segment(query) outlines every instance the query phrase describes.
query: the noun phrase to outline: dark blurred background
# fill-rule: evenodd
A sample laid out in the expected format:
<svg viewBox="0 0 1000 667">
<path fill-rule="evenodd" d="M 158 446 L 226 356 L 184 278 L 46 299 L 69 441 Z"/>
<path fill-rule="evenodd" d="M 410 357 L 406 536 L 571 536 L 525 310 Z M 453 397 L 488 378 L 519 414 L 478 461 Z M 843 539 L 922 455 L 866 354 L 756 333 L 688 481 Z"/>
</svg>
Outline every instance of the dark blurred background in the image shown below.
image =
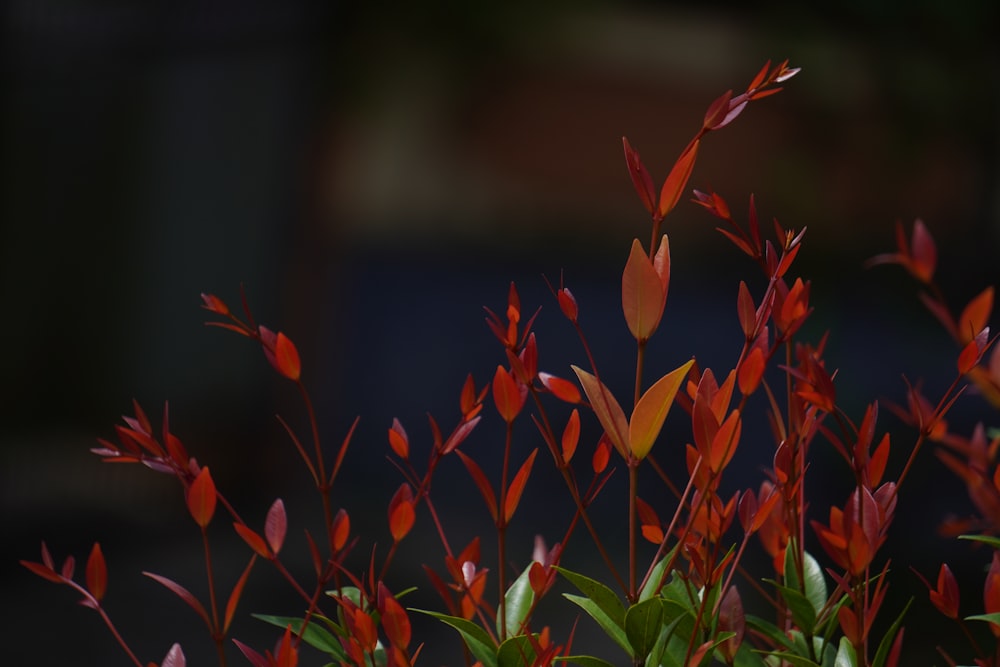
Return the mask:
<svg viewBox="0 0 1000 667">
<path fill-rule="evenodd" d="M 781 95 L 754 103 L 732 126 L 706 139 L 691 184 L 723 193 L 737 212 L 755 192 L 763 219 L 810 230 L 796 270 L 814 283 L 811 339 L 833 328 L 828 350 L 844 406 L 859 419 L 868 400 L 903 397 L 901 375 L 926 376 L 929 393 L 949 382 L 956 350 L 916 300 L 914 287 L 898 269 L 863 270 L 864 259 L 893 247 L 893 222 L 922 216 L 939 242 L 943 287 L 957 306 L 1000 278 L 1000 53 L 994 39 L 1000 13 L 995 2 L 843 2 L 834 11 L 792 2 L 311 2 L 157 2 L 10 0 L 4 2 L 0 278 L 4 324 L 0 329 L 0 502 L 6 557 L 0 572 L 5 665 L 128 664 L 92 612 L 75 606 L 72 592 L 39 580 L 17 565 L 47 540 L 58 561 L 73 553 L 82 563 L 93 540 L 101 541 L 111 569 L 107 608 L 145 661 L 158 660 L 180 638 L 193 664 L 210 663 L 208 644 L 188 608 L 139 573 L 150 569 L 204 592 L 198 537 L 173 481 L 134 467 L 101 465 L 88 451 L 138 399 L 155 416 L 169 399 L 173 430 L 258 526 L 274 496 L 289 503 L 291 564 L 308 568 L 301 534 L 320 509 L 274 415 L 278 410 L 305 433 L 302 409 L 251 343 L 202 326 L 199 292 L 212 292 L 235 305 L 243 283 L 258 320 L 286 332 L 299 346 L 329 448 L 338 444 L 355 416 L 362 417 L 336 504 L 348 507 L 357 528 L 388 544 L 384 506 L 401 479 L 384 460 L 386 427 L 399 416 L 417 447 L 427 445 L 426 411 L 450 429 L 466 372 L 483 384 L 504 359 L 482 320 L 482 306 L 503 310 L 509 280 L 517 280 L 526 311 L 544 306 L 538 325 L 542 367 L 565 377 L 582 358 L 540 276 L 567 276 L 599 355 L 630 344 L 620 311 L 620 274 L 631 238 L 648 239 L 647 220 L 625 172 L 620 137 L 627 135 L 659 183 L 717 95 L 744 87 L 768 58 L 804 68 Z M 734 362 L 736 279 L 756 273 L 713 229 L 712 218 L 686 202 L 668 220 L 675 271 L 664 327 L 653 340 L 651 366 L 668 370 L 692 355 L 721 369 Z M 895 610 L 916 594 L 907 637 L 910 660 L 929 665 L 939 626 L 907 564 L 931 576 L 951 545 L 927 529 L 950 512 L 968 512 L 963 489 L 925 453 L 903 497 L 893 543 Z M 301 608 L 266 564 L 255 571 L 244 610 L 296 614 Z M 451 467 L 452 524 L 459 533 L 488 518 L 460 468 Z M 831 494 L 812 508 L 817 519 L 844 496 L 842 463 L 822 453 L 814 483 Z M 984 553 L 949 555 L 970 586 L 962 613 L 978 613 Z M 218 522 L 220 580 L 227 591 L 248 555 Z M 413 540 L 405 557 L 415 568 L 396 581 L 428 587 L 417 564 L 442 565 L 438 546 Z M 510 558 L 525 566 L 535 531 L 558 540 L 563 522 L 524 526 Z M 767 435 L 750 433 L 740 453 L 751 472 L 771 455 Z M 956 429 L 996 416 L 974 395 L 955 408 Z M 457 641 L 444 630 L 422 663 L 458 664 Z M 258 621 L 240 620 L 234 634 L 262 650 L 275 635 Z M 612 385 L 627 391 L 631 359 L 604 362 Z M 881 425 L 896 432 L 898 466 L 913 436 L 885 411 Z M 496 419 L 477 433 L 469 448 L 499 448 Z M 526 501 L 561 508 L 541 476 Z M 541 443 L 525 423 L 523 451 Z M 662 459 L 681 466 L 680 443 Z M 590 544 L 581 533 L 570 546 L 586 554 Z M 613 486 L 604 507 L 619 509 Z"/>
</svg>

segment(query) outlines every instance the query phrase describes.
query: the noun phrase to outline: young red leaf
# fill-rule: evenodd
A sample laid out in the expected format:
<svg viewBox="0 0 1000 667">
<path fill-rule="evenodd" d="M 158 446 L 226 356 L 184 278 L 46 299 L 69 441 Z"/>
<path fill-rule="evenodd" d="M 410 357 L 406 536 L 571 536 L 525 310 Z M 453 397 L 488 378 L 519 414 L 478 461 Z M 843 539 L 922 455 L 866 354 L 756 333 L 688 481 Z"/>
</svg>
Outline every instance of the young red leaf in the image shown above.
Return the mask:
<svg viewBox="0 0 1000 667">
<path fill-rule="evenodd" d="M 297 667 L 298 659 L 298 654 L 295 643 L 292 638 L 293 636 L 290 624 L 286 629 L 281 641 L 276 650 L 275 659 L 275 667 Z"/>
<path fill-rule="evenodd" d="M 235 644 L 247 660 L 255 667 L 269 667 L 267 658 L 245 644 L 233 638 L 234 645 Z"/>
<path fill-rule="evenodd" d="M 223 634 L 227 633 L 230 626 L 244 588 L 256 559 L 256 554 L 251 559 L 233 588 L 228 599 L 225 611 L 223 629 Z"/>
<path fill-rule="evenodd" d="M 658 214 L 660 218 L 665 217 L 676 205 L 687 184 L 695 163 L 699 146 L 701 140 L 696 140 L 687 146 L 671 170 L 661 189 L 658 208 Z"/>
<path fill-rule="evenodd" d="M 204 466 L 190 486 L 187 493 L 187 507 L 198 525 L 203 528 L 207 527 L 213 517 L 216 506 L 217 498 L 216 488 L 207 466 Z"/>
<path fill-rule="evenodd" d="M 929 592 L 930 600 L 941 613 L 952 619 L 957 619 L 959 611 L 959 589 L 955 578 L 947 564 L 942 564 L 939 570 L 936 589 Z"/>
<path fill-rule="evenodd" d="M 413 526 L 415 519 L 415 513 L 411 486 L 404 482 L 391 499 L 389 507 L 389 520 L 390 532 L 394 540 L 398 542 L 406 536 Z"/>
<path fill-rule="evenodd" d="M 578 318 L 578 305 L 574 297 L 568 288 L 560 288 L 557 293 L 557 300 L 561 310 L 566 318 L 575 323 Z"/>
<path fill-rule="evenodd" d="M 408 437 L 403 427 L 398 419 L 394 418 L 391 428 L 388 429 L 388 437 L 390 446 L 397 456 L 405 460 L 408 460 L 409 448 Z"/>
<path fill-rule="evenodd" d="M 972 340 L 988 325 L 993 305 L 994 289 L 991 285 L 984 290 L 966 305 L 957 321 L 959 339 L 963 344 Z"/>
<path fill-rule="evenodd" d="M 531 471 L 535 457 L 538 449 L 534 449 L 524 462 L 507 489 L 504 508 L 504 522 L 509 523 L 520 501 L 521 496 Z"/>
<path fill-rule="evenodd" d="M 273 553 L 276 554 L 280 551 L 287 531 L 287 519 L 282 499 L 277 499 L 272 505 L 267 514 L 265 522 L 265 536 L 270 547 Z"/>
<path fill-rule="evenodd" d="M 662 298 L 665 303 L 669 291 L 671 260 L 669 239 L 667 235 L 663 234 L 659 245 L 653 259 L 653 268 L 660 279 L 662 290 Z"/>
<path fill-rule="evenodd" d="M 911 274 L 923 283 L 928 284 L 932 281 L 937 261 L 937 253 L 934 240 L 922 220 L 917 219 L 914 225 L 910 247 L 910 263 L 909 267 Z"/>
<path fill-rule="evenodd" d="M 55 570 L 41 563 L 23 560 L 19 560 L 20 564 L 35 574 L 51 582 L 59 584 L 65 584 L 66 582 L 62 576 L 58 574 Z"/>
<path fill-rule="evenodd" d="M 100 601 L 103 597 L 106 591 L 107 581 L 107 573 L 106 564 L 99 543 L 95 542 L 90 553 L 86 566 L 85 574 L 86 578 L 87 589 L 93 596 L 96 600 Z"/>
<path fill-rule="evenodd" d="M 732 98 L 733 91 L 729 90 L 714 101 L 707 110 L 703 122 L 703 127 L 706 131 L 715 129 L 719 126 L 729 113 L 730 109 L 730 101 Z"/>
<path fill-rule="evenodd" d="M 652 215 L 656 215 L 656 203 L 654 186 L 651 177 L 642 162 L 638 154 L 631 146 L 626 137 L 622 137 L 628 171 L 634 187 L 648 212 Z"/>
<path fill-rule="evenodd" d="M 561 450 L 563 462 L 569 463 L 574 455 L 579 440 L 580 432 L 580 419 L 578 410 L 574 408 L 570 415 L 562 435 L 561 442 Z"/>
<path fill-rule="evenodd" d="M 572 404 L 579 403 L 582 397 L 579 391 L 575 385 L 569 381 L 544 372 L 539 372 L 538 377 L 543 386 L 550 392 L 558 398 L 564 401 Z"/>
<path fill-rule="evenodd" d="M 667 374 L 647 389 L 636 405 L 629 423 L 629 448 L 633 457 L 640 460 L 646 457 L 659 434 L 671 406 L 678 391 L 692 367 L 694 360 L 690 360 L 683 365 Z"/>
<path fill-rule="evenodd" d="M 741 433 L 741 420 L 739 410 L 734 410 L 726 420 L 721 424 L 712 441 L 710 455 L 707 461 L 709 467 L 714 473 L 718 473 L 728 464 L 735 452 Z"/>
<path fill-rule="evenodd" d="M 595 376 L 575 366 L 571 366 L 577 376 L 594 412 L 605 431 L 610 441 L 624 458 L 628 458 L 628 440 L 629 426 L 623 410 L 609 389 Z"/>
<path fill-rule="evenodd" d="M 74 574 L 75 566 L 75 558 L 70 554 L 65 560 L 61 569 L 61 574 L 64 579 L 68 580 L 72 580 Z"/>
<path fill-rule="evenodd" d="M 480 420 L 482 416 L 476 416 L 474 418 L 461 422 L 441 447 L 441 455 L 447 454 L 453 451 L 469 436 Z M 436 428 L 436 423 L 431 419 L 432 428 Z M 437 442 L 440 436 L 436 436 Z"/>
<path fill-rule="evenodd" d="M 203 606 L 186 588 L 167 578 L 150 572 L 143 572 L 144 575 L 156 581 L 173 592 L 192 608 L 200 616 L 207 626 L 211 629 L 212 625 L 211 619 Z"/>
<path fill-rule="evenodd" d="M 514 421 L 524 404 L 527 393 L 526 387 L 518 382 L 503 366 L 498 365 L 492 385 L 493 398 L 500 416 L 509 424 Z"/>
<path fill-rule="evenodd" d="M 609 462 L 610 456 L 611 442 L 605 433 L 600 439 L 592 457 L 592 467 L 596 475 L 600 474 L 606 469 Z"/>
<path fill-rule="evenodd" d="M 273 557 L 264 538 L 246 525 L 238 522 L 234 522 L 234 528 L 239 535 L 255 553 L 267 559 L 271 559 Z"/>
<path fill-rule="evenodd" d="M 340 551 L 346 543 L 350 533 L 350 521 L 348 513 L 343 508 L 338 511 L 333 520 L 331 530 L 334 551 Z"/>
<path fill-rule="evenodd" d="M 756 307 L 754 304 L 753 299 L 745 282 L 740 280 L 738 299 L 738 315 L 741 328 L 747 340 L 753 340 L 756 336 Z"/>
<path fill-rule="evenodd" d="M 662 543 L 664 536 L 662 524 L 658 515 L 653 507 L 638 497 L 636 497 L 636 504 L 637 512 L 641 527 L 641 535 L 648 541 L 657 545 Z"/>
<path fill-rule="evenodd" d="M 658 326 L 665 304 L 663 286 L 659 275 L 643 248 L 640 240 L 634 239 L 622 279 L 622 302 L 624 315 L 630 332 L 640 342 L 647 340 Z"/>
<path fill-rule="evenodd" d="M 738 382 L 741 393 L 745 396 L 748 396 L 756 390 L 762 378 L 765 367 L 764 355 L 762 349 L 755 346 L 751 350 L 739 368 L 738 375 Z"/>
<path fill-rule="evenodd" d="M 491 516 L 496 523 L 498 517 L 497 504 L 494 492 L 485 474 L 477 463 L 472 459 L 459 450 L 457 453 L 460 458 L 479 489 L 486 503 Z"/>
<path fill-rule="evenodd" d="M 411 640 L 411 626 L 407 614 L 402 606 L 380 580 L 378 584 L 378 608 L 382 625 L 391 645 L 395 647 L 406 648 Z"/>
<path fill-rule="evenodd" d="M 482 399 L 485 392 L 485 387 L 483 393 L 477 396 L 473 376 L 470 372 L 465 380 L 460 397 L 460 409 L 464 419 L 469 420 L 476 416 L 482 408 Z M 399 428 L 402 436 L 406 439 L 405 431 L 402 431 L 402 427 L 400 424 Z M 393 429 L 399 423 L 394 420 Z"/>
<path fill-rule="evenodd" d="M 181 647 L 178 643 L 174 643 L 169 650 L 161 664 L 160 667 L 186 667 L 186 659 Z"/>
</svg>

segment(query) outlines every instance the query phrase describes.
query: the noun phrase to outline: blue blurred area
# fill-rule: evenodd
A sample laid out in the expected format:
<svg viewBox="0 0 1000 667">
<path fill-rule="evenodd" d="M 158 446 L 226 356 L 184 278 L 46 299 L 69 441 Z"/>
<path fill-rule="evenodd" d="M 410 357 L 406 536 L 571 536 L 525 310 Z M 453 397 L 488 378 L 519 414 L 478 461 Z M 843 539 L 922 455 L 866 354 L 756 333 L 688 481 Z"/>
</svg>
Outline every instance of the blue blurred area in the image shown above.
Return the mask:
<svg viewBox="0 0 1000 667">
<path fill-rule="evenodd" d="M 84 558 L 93 540 L 101 540 L 112 571 L 108 607 L 145 660 L 160 660 L 174 639 L 184 638 L 189 659 L 211 654 L 188 610 L 139 574 L 145 568 L 199 587 L 203 580 L 197 538 L 174 484 L 147 471 L 100 465 L 87 451 L 137 399 L 155 416 L 169 399 L 173 429 L 234 499 L 259 521 L 279 493 L 289 502 L 295 547 L 319 508 L 273 414 L 304 427 L 300 405 L 249 342 L 202 326 L 199 292 L 212 292 L 236 306 L 243 283 L 257 319 L 287 333 L 299 346 L 328 444 L 335 447 L 357 414 L 362 418 L 340 492 L 358 526 L 383 535 L 384 505 L 401 480 L 385 462 L 385 428 L 398 416 L 414 440 L 427 444 L 426 412 L 451 427 L 467 372 L 484 384 L 504 357 L 483 322 L 483 305 L 502 312 L 510 280 L 516 280 L 526 312 L 543 307 L 537 324 L 543 369 L 564 376 L 584 360 L 541 277 L 566 275 L 599 358 L 629 343 L 617 299 L 629 241 L 649 235 L 622 161 L 620 136 L 627 135 L 658 181 L 692 134 L 709 102 L 724 90 L 745 86 L 765 60 L 788 58 L 804 70 L 781 95 L 756 103 L 732 126 L 706 140 L 691 184 L 720 191 L 738 211 L 754 191 L 763 219 L 809 229 L 798 269 L 813 282 L 813 339 L 833 328 L 829 349 L 845 408 L 858 417 L 872 398 L 904 396 L 900 374 L 947 383 L 954 351 L 896 270 L 862 271 L 865 258 L 891 248 L 894 221 L 924 217 L 939 243 L 945 288 L 958 304 L 997 280 L 1000 243 L 1000 54 L 991 34 L 999 19 L 995 3 L 844 3 L 834 12 L 783 2 L 391 3 L 289 2 L 127 3 L 11 0 L 4 5 L 0 286 L 5 323 L 0 329 L 0 506 L 8 558 L 0 573 L 6 594 L 0 617 L 10 665 L 127 664 L 91 611 L 74 607 L 71 595 L 17 567 L 45 538 L 56 555 Z M 736 280 L 757 275 L 696 207 L 683 204 L 668 220 L 675 270 L 664 328 L 651 345 L 650 367 L 670 370 L 694 354 L 705 365 L 723 369 L 734 361 Z M 907 537 L 951 511 L 965 511 L 964 490 L 937 469 L 928 451 L 910 487 L 930 490 L 900 507 L 898 560 L 932 573 L 940 543 L 922 544 Z M 244 609 L 296 613 L 277 576 L 260 566 Z M 487 517 L 458 467 L 451 519 L 459 532 Z M 219 525 L 221 567 L 236 577 L 247 554 Z M 766 432 L 746 439 L 746 485 L 771 451 Z M 820 458 L 814 481 L 841 503 L 839 461 Z M 605 361 L 608 383 L 627 393 L 633 359 Z M 263 649 L 273 635 L 250 619 L 235 626 L 236 635 Z M 408 560 L 441 566 L 436 544 L 415 544 Z M 956 420 L 972 425 L 982 406 L 973 397 L 959 405 Z M 470 446 L 497 449 L 500 429 L 493 423 Z M 426 662 L 456 660 L 450 644 L 428 648 Z M 534 532 L 525 527 L 515 561 L 526 562 Z M 541 517 L 551 543 L 562 526 Z M 924 655 L 916 617 L 912 655 Z M 524 452 L 542 443 L 524 427 Z M 962 576 L 976 582 L 976 555 Z M 535 502 L 561 502 L 529 488 Z"/>
</svg>

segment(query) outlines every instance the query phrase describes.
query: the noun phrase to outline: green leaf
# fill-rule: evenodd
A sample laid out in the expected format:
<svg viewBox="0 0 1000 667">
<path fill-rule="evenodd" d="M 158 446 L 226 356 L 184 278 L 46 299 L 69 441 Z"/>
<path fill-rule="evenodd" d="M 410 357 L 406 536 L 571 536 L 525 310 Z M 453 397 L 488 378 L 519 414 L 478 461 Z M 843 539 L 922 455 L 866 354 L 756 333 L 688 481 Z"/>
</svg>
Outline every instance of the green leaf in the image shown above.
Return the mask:
<svg viewBox="0 0 1000 667">
<path fill-rule="evenodd" d="M 960 539 L 981 542 L 996 548 L 1000 548 L 1000 538 L 994 536 L 982 535 L 962 535 L 957 539 Z"/>
<path fill-rule="evenodd" d="M 817 663 L 812 660 L 793 653 L 781 652 L 768 652 L 764 651 L 763 653 L 768 656 L 772 656 L 793 665 L 793 667 L 820 667 Z"/>
<path fill-rule="evenodd" d="M 733 667 L 768 667 L 762 656 L 751 649 L 749 642 L 744 642 L 739 648 L 734 658 Z"/>
<path fill-rule="evenodd" d="M 322 652 L 332 654 L 339 658 L 347 658 L 338 639 L 331 633 L 315 623 L 309 623 L 301 637 L 306 643 Z M 294 634 L 299 634 L 304 619 L 292 617 L 257 614 L 252 614 L 253 617 L 282 629 L 290 625 Z"/>
<path fill-rule="evenodd" d="M 618 627 L 624 629 L 625 608 L 620 598 L 610 588 L 599 582 L 583 575 L 576 573 L 556 565 L 555 569 L 573 584 L 580 592 L 593 601 L 600 610 Z"/>
<path fill-rule="evenodd" d="M 534 600 L 534 593 L 531 587 L 529 573 L 531 568 L 530 564 L 508 588 L 505 594 L 505 609 L 507 637 L 518 635 L 523 632 L 523 627 Z M 499 608 L 497 614 L 497 636 L 503 638 L 501 630 Z"/>
<path fill-rule="evenodd" d="M 846 637 L 841 637 L 834 665 L 834 667 L 857 667 L 857 657 L 854 648 Z"/>
<path fill-rule="evenodd" d="M 789 610 L 796 625 L 804 632 L 810 635 L 814 633 L 816 621 L 816 613 L 809 599 L 797 590 L 788 587 L 775 584 L 777 589 L 788 606 Z"/>
<path fill-rule="evenodd" d="M 745 620 L 748 626 L 771 641 L 773 644 L 791 649 L 793 645 L 786 633 L 769 621 L 750 614 L 745 614 Z"/>
<path fill-rule="evenodd" d="M 900 628 L 904 617 L 913 602 L 913 598 L 911 598 L 904 607 L 891 626 L 886 631 L 879 645 L 872 663 L 872 667 L 883 667 L 892 648 L 892 645 Z"/>
<path fill-rule="evenodd" d="M 636 604 L 628 609 L 625 616 L 625 633 L 632 648 L 634 657 L 644 657 L 648 655 L 656 643 L 662 626 L 663 614 L 663 606 L 658 598 L 653 598 Z"/>
<path fill-rule="evenodd" d="M 537 654 L 530 641 L 527 635 L 521 635 L 509 639 L 501 643 L 497 653 L 497 657 L 498 667 L 523 667 L 532 665 Z"/>
<path fill-rule="evenodd" d="M 1000 612 L 993 612 L 995 613 L 984 614 L 978 615 L 968 616 L 963 620 L 976 620 L 988 622 L 996 625 L 1000 626 Z"/>
<path fill-rule="evenodd" d="M 580 667 L 615 667 L 615 665 L 602 659 L 590 656 L 582 655 L 577 656 L 562 656 L 553 658 L 555 662 L 565 662 L 577 665 Z"/>
<path fill-rule="evenodd" d="M 465 619 L 431 611 L 410 608 L 409 610 L 431 616 L 438 619 L 456 629 L 460 634 L 473 656 L 486 667 L 498 667 L 497 646 L 484 629 L 472 622 Z"/>
<path fill-rule="evenodd" d="M 646 661 L 646 667 L 656 667 L 664 663 L 664 656 L 668 646 L 676 628 L 683 617 L 679 617 L 670 622 L 662 622 L 660 632 L 658 637 L 656 643 L 648 655 Z"/>
<path fill-rule="evenodd" d="M 585 611 L 599 624 L 606 634 L 622 647 L 631 656 L 632 650 L 622 625 L 616 624 L 591 598 L 564 593 L 563 596 L 568 600 L 579 606 Z"/>
</svg>

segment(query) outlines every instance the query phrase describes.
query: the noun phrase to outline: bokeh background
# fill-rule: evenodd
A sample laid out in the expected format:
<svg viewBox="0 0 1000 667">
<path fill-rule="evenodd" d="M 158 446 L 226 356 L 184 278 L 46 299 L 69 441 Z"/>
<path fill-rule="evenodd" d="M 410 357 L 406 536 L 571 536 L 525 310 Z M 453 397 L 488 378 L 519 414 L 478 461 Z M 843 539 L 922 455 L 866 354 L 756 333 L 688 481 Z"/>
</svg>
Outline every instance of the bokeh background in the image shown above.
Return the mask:
<svg viewBox="0 0 1000 667">
<path fill-rule="evenodd" d="M 59 560 L 101 541 L 112 572 L 107 606 L 144 661 L 160 659 L 176 638 L 198 664 L 209 646 L 185 606 L 139 573 L 151 569 L 203 591 L 198 539 L 174 483 L 146 470 L 102 465 L 87 451 L 137 399 L 154 415 L 169 399 L 174 430 L 248 516 L 260 520 L 275 495 L 285 496 L 293 522 L 288 547 L 305 557 L 300 531 L 319 512 L 274 413 L 304 428 L 300 405 L 251 344 L 204 326 L 198 293 L 210 291 L 236 305 L 242 283 L 258 319 L 288 333 L 299 346 L 330 448 L 362 416 L 340 494 L 358 526 L 386 540 L 384 507 L 400 478 L 385 462 L 385 428 L 399 416 L 415 442 L 427 443 L 426 411 L 452 424 L 466 373 L 485 383 L 503 357 L 482 321 L 482 306 L 503 309 L 508 282 L 516 279 L 526 310 L 542 305 L 539 333 L 543 367 L 562 376 L 580 360 L 541 277 L 565 273 L 599 353 L 629 342 L 616 298 L 630 239 L 647 237 L 646 218 L 625 172 L 620 137 L 627 135 L 659 181 L 720 92 L 743 87 L 767 59 L 789 59 L 804 70 L 781 95 L 761 101 L 704 145 L 691 185 L 720 191 L 738 211 L 755 192 L 763 219 L 809 229 L 797 270 L 814 282 L 811 337 L 833 328 L 828 350 L 843 403 L 857 417 L 870 399 L 903 397 L 902 373 L 942 389 L 949 380 L 955 352 L 898 270 L 863 270 L 864 259 L 893 247 L 893 223 L 923 217 L 939 242 L 945 292 L 959 305 L 1000 278 L 1000 53 L 994 39 L 1000 12 L 994 2 L 842 2 L 834 9 L 789 2 L 317 2 L 160 2 L 9 0 L 4 3 L 0 281 L 4 319 L 0 335 L 0 508 L 5 545 L 0 612 L 5 665 L 128 664 L 91 611 L 74 606 L 72 593 L 31 576 L 16 560 L 35 559 L 43 538 Z M 684 204 L 668 219 L 675 273 L 664 328 L 654 341 L 653 363 L 671 369 L 694 353 L 706 365 L 732 364 L 737 276 L 757 276 L 696 206 Z M 963 489 L 926 454 L 901 505 L 892 546 L 897 610 L 912 593 L 917 599 L 907 624 L 910 664 L 931 664 L 937 623 L 908 564 L 929 575 L 952 546 L 926 529 L 949 513 L 969 511 Z M 256 570 L 244 609 L 294 614 L 298 609 L 266 566 Z M 450 520 L 460 534 L 486 519 L 471 485 L 455 467 Z M 217 526 L 223 582 L 235 581 L 247 551 Z M 541 527 L 526 527 L 511 558 L 525 565 L 535 530 L 557 540 L 562 522 L 533 511 Z M 950 555 L 964 581 L 977 585 L 986 556 L 965 550 Z M 830 502 L 843 502 L 838 462 L 831 458 L 813 470 L 818 488 L 830 481 Z M 407 559 L 421 585 L 420 562 L 441 566 L 434 542 L 411 542 Z M 442 631 L 424 664 L 458 664 L 456 639 Z M 275 636 L 258 621 L 240 620 L 234 633 L 260 649 Z M 954 414 L 958 427 L 997 417 L 971 396 Z M 750 472 L 770 455 L 768 439 L 747 436 L 741 453 Z M 558 486 L 541 477 L 525 501 L 556 510 Z M 882 420 L 904 451 L 913 436 L 886 412 Z M 627 388 L 630 358 L 609 381 Z M 962 612 L 977 613 L 980 592 L 972 588 Z M 497 447 L 484 429 L 472 447 Z M 581 533 L 572 546 L 584 554 L 590 547 Z M 524 428 L 525 449 L 541 443 Z M 827 513 L 822 494 L 813 513 Z"/>
</svg>

